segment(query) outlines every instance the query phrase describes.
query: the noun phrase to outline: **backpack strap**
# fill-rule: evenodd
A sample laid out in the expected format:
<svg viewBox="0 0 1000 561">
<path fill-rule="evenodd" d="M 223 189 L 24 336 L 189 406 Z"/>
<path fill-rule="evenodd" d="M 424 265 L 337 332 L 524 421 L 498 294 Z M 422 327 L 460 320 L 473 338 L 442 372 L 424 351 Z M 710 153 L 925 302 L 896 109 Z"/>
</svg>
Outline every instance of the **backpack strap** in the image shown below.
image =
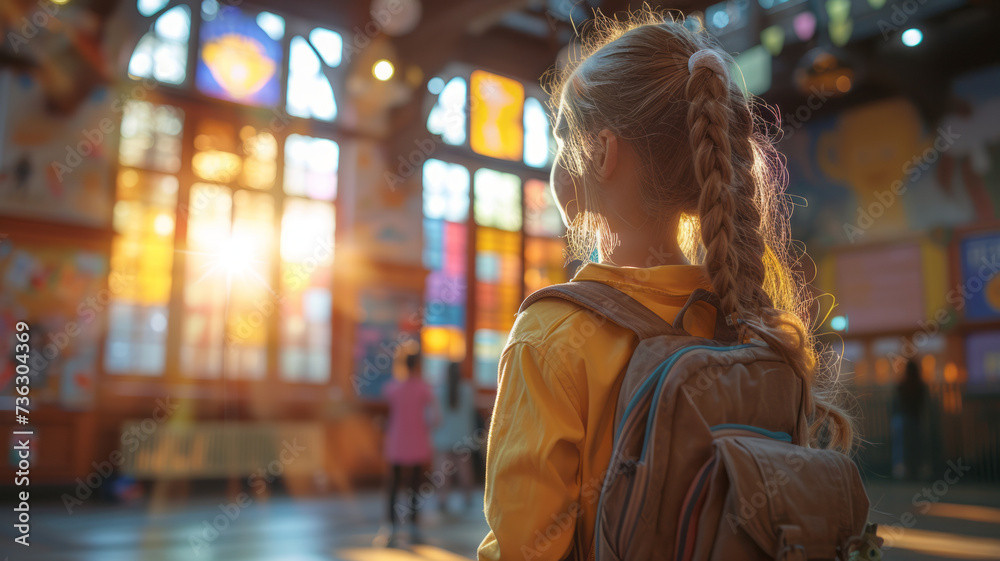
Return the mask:
<svg viewBox="0 0 1000 561">
<path fill-rule="evenodd" d="M 595 281 L 573 281 L 565 283 L 549 286 L 535 292 L 526 298 L 519 310 L 520 314 L 533 303 L 544 298 L 558 298 L 572 302 L 604 317 L 618 325 L 634 332 L 640 340 L 662 335 L 688 335 L 682 330 L 675 328 L 652 311 L 627 294 L 611 286 Z"/>
<path fill-rule="evenodd" d="M 739 341 L 739 334 L 735 325 L 729 323 L 728 318 L 721 311 L 721 300 L 717 294 L 702 288 L 697 288 L 690 296 L 688 300 L 678 313 L 673 323 L 682 330 L 684 325 L 684 317 L 690 308 L 695 304 L 701 301 L 716 309 L 716 322 L 713 339 L 725 342 Z"/>
</svg>

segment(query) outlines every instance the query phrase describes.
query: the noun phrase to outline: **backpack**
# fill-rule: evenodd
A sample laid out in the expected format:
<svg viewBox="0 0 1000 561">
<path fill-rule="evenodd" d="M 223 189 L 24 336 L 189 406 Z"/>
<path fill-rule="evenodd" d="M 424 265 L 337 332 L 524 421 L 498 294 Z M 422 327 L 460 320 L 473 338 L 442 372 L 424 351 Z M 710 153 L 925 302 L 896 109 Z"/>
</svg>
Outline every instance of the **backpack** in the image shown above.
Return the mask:
<svg viewBox="0 0 1000 561">
<path fill-rule="evenodd" d="M 783 359 L 763 342 L 739 343 L 736 329 L 718 312 L 714 339 L 695 337 L 683 330 L 685 314 L 693 307 L 720 307 L 718 296 L 701 288 L 694 292 L 671 325 L 640 303 L 613 287 L 594 281 L 575 281 L 538 290 L 523 302 L 521 312 L 538 299 L 554 297 L 570 301 L 634 332 L 640 341 L 622 378 L 615 416 L 613 451 L 598 503 L 594 545 L 588 555 L 574 550 L 571 557 L 601 561 L 692 560 L 847 560 L 866 529 L 869 502 L 857 468 L 849 457 L 836 451 L 810 448 L 804 384 Z"/>
</svg>

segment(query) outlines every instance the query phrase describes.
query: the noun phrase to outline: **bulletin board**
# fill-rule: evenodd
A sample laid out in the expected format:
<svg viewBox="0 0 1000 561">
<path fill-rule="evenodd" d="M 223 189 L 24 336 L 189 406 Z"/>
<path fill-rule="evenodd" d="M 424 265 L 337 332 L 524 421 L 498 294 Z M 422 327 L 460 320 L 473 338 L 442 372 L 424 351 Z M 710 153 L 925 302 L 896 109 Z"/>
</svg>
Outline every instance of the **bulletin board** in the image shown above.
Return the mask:
<svg viewBox="0 0 1000 561">
<path fill-rule="evenodd" d="M 4 359 L 0 364 L 0 401 L 13 400 L 15 338 L 13 332 L 18 321 L 24 321 L 29 325 L 30 343 L 29 365 L 31 369 L 30 395 L 32 404 L 55 404 L 68 408 L 87 409 L 93 404 L 98 364 L 99 343 L 111 294 L 107 288 L 108 262 L 105 254 L 69 245 L 4 238 L 0 243 L 0 348 Z"/>
</svg>

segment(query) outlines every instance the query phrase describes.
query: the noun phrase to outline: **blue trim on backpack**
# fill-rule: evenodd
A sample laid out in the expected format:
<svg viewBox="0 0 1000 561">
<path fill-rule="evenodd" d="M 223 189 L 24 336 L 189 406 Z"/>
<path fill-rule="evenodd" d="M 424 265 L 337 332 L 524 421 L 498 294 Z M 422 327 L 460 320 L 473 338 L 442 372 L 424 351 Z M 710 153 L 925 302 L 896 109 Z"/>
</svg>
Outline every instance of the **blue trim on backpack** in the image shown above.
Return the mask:
<svg viewBox="0 0 1000 561">
<path fill-rule="evenodd" d="M 662 387 L 662 383 L 673 364 L 684 354 L 689 351 L 699 349 L 729 351 L 758 346 L 751 344 L 740 344 L 742 345 L 720 347 L 709 345 L 698 345 L 687 347 L 676 351 L 661 363 L 650 377 L 644 381 L 626 407 L 621 418 L 623 422 L 617 427 L 613 442 L 613 447 L 617 442 L 624 425 L 624 421 L 643 395 L 650 390 L 653 382 L 657 382 L 656 389 L 651 405 L 647 423 L 646 439 L 643 444 L 643 448 L 640 458 L 640 462 L 644 457 L 653 418 L 652 404 L 656 402 Z M 600 534 L 600 515 L 603 498 L 603 487 L 598 505 L 598 515 L 595 524 L 595 534 L 594 541 L 595 553 L 595 561 L 597 561 L 597 546 Z"/>
<path fill-rule="evenodd" d="M 676 352 L 658 369 L 658 373 L 662 369 L 664 374 L 660 376 L 652 398 L 650 409 L 647 419 L 647 423 L 643 446 L 640 456 L 640 461 L 644 461 L 653 425 L 654 413 L 653 406 L 657 403 L 669 370 L 677 361 L 681 356 L 689 351 L 698 349 L 724 351 L 731 351 L 746 348 L 754 347 L 757 345 L 747 344 L 734 346 L 718 347 L 707 345 L 691 346 Z"/>
<path fill-rule="evenodd" d="M 791 443 L 792 439 L 791 435 L 785 432 L 777 432 L 750 425 L 728 423 L 726 424 L 721 424 L 710 427 L 711 431 L 730 429 L 736 429 L 754 432 L 763 436 L 777 440 Z"/>
</svg>

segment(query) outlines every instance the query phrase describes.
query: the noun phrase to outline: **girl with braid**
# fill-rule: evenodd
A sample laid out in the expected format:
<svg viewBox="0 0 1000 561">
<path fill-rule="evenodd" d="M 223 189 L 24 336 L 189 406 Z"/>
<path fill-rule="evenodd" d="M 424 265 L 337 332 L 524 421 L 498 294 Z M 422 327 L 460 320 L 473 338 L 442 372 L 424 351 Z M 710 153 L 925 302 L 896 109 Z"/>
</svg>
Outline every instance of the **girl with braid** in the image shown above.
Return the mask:
<svg viewBox="0 0 1000 561">
<path fill-rule="evenodd" d="M 810 390 L 813 436 L 822 431 L 831 448 L 848 449 L 854 437 L 851 419 L 833 403 L 835 384 L 834 363 L 821 354 L 810 328 L 808 289 L 794 267 L 796 259 L 789 236 L 790 208 L 782 193 L 783 166 L 761 124 L 753 101 L 742 94 L 731 58 L 705 34 L 690 31 L 680 22 L 644 11 L 623 22 L 598 15 L 590 40 L 559 77 L 552 93 L 559 150 L 550 181 L 568 230 L 571 258 L 589 259 L 572 281 L 595 281 L 614 286 L 671 323 L 692 292 L 702 287 L 719 295 L 722 309 L 694 307 L 685 315 L 683 328 L 695 336 L 713 338 L 717 312 L 744 323 L 786 359 Z M 498 390 L 488 444 L 485 513 L 491 529 L 477 551 L 480 560 L 587 559 L 592 550 L 599 494 L 612 451 L 615 410 L 622 375 L 639 341 L 631 331 L 609 322 L 595 323 L 582 308 L 564 300 L 548 297 L 520 313 L 500 360 Z"/>
</svg>

